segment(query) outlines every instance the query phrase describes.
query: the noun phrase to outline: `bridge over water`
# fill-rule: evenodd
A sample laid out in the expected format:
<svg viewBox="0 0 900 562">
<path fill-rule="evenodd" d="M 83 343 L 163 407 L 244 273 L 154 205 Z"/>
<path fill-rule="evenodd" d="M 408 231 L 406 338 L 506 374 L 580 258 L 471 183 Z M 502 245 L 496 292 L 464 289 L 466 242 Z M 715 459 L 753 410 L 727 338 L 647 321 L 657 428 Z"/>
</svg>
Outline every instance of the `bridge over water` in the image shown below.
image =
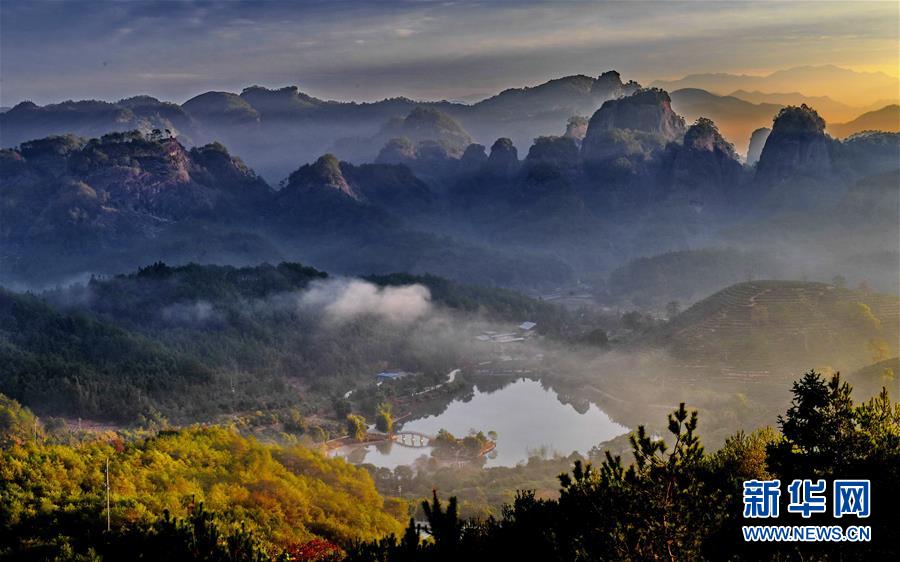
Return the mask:
<svg viewBox="0 0 900 562">
<path fill-rule="evenodd" d="M 402 446 L 417 448 L 423 448 L 428 447 L 433 439 L 433 437 L 422 433 L 410 431 L 409 431 L 395 433 L 392 438 L 394 442 Z"/>
</svg>

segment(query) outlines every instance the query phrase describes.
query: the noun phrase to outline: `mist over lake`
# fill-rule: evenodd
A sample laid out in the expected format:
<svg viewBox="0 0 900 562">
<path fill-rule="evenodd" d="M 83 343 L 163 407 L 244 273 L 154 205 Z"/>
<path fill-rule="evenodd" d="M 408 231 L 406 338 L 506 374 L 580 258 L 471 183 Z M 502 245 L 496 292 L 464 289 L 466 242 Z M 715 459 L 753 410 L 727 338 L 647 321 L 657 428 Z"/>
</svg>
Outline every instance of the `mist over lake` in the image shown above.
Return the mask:
<svg viewBox="0 0 900 562">
<path fill-rule="evenodd" d="M 499 2 L 67 1 L 2 0 L 0 15 L 0 562 L 448 562 L 657 560 L 900 561 L 895 508 L 900 492 L 900 2 Z"/>
</svg>

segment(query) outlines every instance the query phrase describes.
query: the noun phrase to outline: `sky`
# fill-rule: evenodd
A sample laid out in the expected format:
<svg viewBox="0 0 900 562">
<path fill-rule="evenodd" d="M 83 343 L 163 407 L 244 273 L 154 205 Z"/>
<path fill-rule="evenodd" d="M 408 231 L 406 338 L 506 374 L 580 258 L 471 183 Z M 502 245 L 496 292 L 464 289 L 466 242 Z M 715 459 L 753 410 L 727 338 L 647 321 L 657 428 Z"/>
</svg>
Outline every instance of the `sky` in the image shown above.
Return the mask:
<svg viewBox="0 0 900 562">
<path fill-rule="evenodd" d="M 897 77 L 900 28 L 900 2 L 648 2 L 518 2 L 330 1 L 73 1 L 1 0 L 0 5 L 0 106 L 11 106 L 26 99 L 42 104 L 70 99 L 117 99 L 141 93 L 180 103 L 205 90 L 239 91 L 251 84 L 275 87 L 293 84 L 308 94 L 327 99 L 366 101 L 401 95 L 417 99 L 475 100 L 507 88 L 541 83 L 551 78 L 573 74 L 597 75 L 608 69 L 618 69 L 624 78 L 646 83 L 701 72 L 763 74 L 793 66 L 831 64 L 861 71 L 879 71 Z"/>
</svg>

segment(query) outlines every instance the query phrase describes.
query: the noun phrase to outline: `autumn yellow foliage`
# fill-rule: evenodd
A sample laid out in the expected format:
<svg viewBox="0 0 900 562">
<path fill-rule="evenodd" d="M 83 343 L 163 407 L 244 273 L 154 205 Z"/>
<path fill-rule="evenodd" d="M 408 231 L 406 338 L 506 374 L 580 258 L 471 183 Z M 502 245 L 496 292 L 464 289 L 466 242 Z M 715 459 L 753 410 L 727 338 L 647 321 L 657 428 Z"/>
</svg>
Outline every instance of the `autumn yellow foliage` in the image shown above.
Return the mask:
<svg viewBox="0 0 900 562">
<path fill-rule="evenodd" d="M 407 512 L 405 503 L 381 498 L 367 472 L 338 459 L 327 459 L 322 453 L 302 446 L 281 447 L 262 443 L 225 427 L 213 426 L 162 432 L 155 436 L 130 442 L 99 440 L 74 446 L 30 440 L 0 450 L 0 507 L 7 526 L 14 527 L 34 519 L 51 520 L 67 512 L 84 511 L 85 504 L 103 518 L 96 524 L 105 526 L 105 460 L 110 459 L 111 517 L 113 527 L 154 520 L 168 510 L 173 516 L 186 516 L 191 507 L 201 502 L 220 516 L 226 524 L 243 525 L 274 547 L 284 547 L 321 537 L 340 543 L 372 539 L 402 531 Z"/>
</svg>

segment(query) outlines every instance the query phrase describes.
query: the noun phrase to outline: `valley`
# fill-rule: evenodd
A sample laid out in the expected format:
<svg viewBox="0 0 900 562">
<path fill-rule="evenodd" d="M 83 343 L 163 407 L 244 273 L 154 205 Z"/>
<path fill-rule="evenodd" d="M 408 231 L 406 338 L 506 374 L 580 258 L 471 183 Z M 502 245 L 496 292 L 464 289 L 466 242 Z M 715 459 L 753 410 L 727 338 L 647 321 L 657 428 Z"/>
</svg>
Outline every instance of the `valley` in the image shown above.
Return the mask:
<svg viewBox="0 0 900 562">
<path fill-rule="evenodd" d="M 105 3 L 92 0 L 54 5 L 72 21 L 71 31 L 44 4 L 0 2 L 4 98 L 0 112 L 0 561 L 375 562 L 670 560 L 896 560 L 895 504 L 900 491 L 900 81 L 887 71 L 899 45 L 889 6 L 684 4 L 402 3 Z M 865 521 L 814 514 L 815 526 L 864 522 L 876 538 L 865 543 L 757 542 L 743 540 L 747 483 L 783 482 L 781 526 L 809 526 L 788 481 L 865 480 L 878 494 Z M 837 33 L 843 21 L 867 21 L 866 31 Z M 69 67 L 45 74 L 62 52 L 72 53 Z"/>
</svg>

